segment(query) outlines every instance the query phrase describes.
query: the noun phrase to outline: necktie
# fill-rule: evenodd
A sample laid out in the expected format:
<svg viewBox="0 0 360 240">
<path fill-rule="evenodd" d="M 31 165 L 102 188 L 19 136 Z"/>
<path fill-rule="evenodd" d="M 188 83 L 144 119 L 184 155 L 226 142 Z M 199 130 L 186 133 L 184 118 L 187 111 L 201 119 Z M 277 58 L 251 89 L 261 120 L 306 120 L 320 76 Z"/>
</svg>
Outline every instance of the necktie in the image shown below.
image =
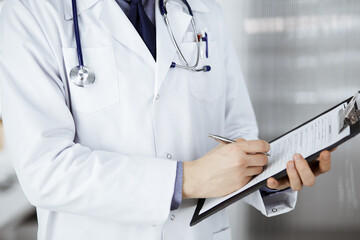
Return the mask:
<svg viewBox="0 0 360 240">
<path fill-rule="evenodd" d="M 130 2 L 130 6 L 129 19 L 143 40 L 156 61 L 156 32 L 155 27 L 150 20 L 145 11 L 141 0 L 131 0 Z"/>
</svg>

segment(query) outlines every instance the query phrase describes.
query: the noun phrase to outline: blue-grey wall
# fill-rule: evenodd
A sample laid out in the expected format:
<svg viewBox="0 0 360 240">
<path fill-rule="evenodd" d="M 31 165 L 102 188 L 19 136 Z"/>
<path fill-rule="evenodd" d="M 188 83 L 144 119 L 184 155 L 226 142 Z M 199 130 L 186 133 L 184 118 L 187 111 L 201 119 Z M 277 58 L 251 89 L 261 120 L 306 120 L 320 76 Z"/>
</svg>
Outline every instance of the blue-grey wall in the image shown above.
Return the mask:
<svg viewBox="0 0 360 240">
<path fill-rule="evenodd" d="M 260 130 L 260 137 L 268 141 L 352 95 L 360 86 L 360 0 L 253 0 L 218 0 L 223 8 L 231 30 L 230 34 L 234 41 L 254 106 Z M 310 237 L 306 239 L 331 239 L 331 235 L 337 240 L 339 235 L 346 239 L 357 239 L 354 234 L 360 231 L 360 174 L 360 152 L 359 148 L 360 136 L 338 148 L 333 155 L 333 167 L 331 172 L 319 178 L 316 185 L 311 188 L 305 188 L 300 194 L 296 210 L 283 216 L 269 219 L 262 216 L 254 210 L 241 210 L 249 213 L 245 218 L 251 221 L 247 224 L 251 240 L 258 233 L 282 236 L 286 229 L 286 239 L 298 239 L 297 236 Z M 234 239 L 240 239 L 236 230 L 236 224 L 241 224 L 243 218 L 233 214 L 232 221 L 234 232 Z"/>
</svg>

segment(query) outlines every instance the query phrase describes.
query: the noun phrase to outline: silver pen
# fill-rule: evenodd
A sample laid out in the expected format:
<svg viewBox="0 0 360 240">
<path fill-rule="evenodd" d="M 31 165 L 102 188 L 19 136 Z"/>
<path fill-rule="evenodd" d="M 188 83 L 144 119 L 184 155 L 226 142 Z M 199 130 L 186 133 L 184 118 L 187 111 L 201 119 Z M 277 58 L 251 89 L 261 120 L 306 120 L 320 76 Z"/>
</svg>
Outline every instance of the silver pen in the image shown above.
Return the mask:
<svg viewBox="0 0 360 240">
<path fill-rule="evenodd" d="M 231 139 L 216 135 L 212 134 L 208 134 L 210 135 L 208 136 L 216 141 L 221 142 L 219 143 L 227 144 L 237 142 Z M 257 152 L 255 153 L 249 153 L 250 155 L 259 154 L 266 154 L 264 155 L 269 156 L 271 155 L 267 152 Z"/>
</svg>

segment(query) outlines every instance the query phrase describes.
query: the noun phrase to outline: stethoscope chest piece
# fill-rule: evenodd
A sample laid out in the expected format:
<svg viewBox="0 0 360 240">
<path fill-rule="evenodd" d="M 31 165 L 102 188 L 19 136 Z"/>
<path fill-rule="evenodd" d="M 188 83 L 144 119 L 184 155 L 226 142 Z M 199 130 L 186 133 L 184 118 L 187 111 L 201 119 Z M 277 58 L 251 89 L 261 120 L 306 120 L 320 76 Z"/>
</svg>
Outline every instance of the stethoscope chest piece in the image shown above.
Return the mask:
<svg viewBox="0 0 360 240">
<path fill-rule="evenodd" d="M 95 76 L 93 72 L 86 67 L 85 66 L 81 67 L 77 66 L 73 68 L 72 68 L 70 72 L 70 79 L 74 85 L 81 87 L 87 87 L 93 84 L 95 80 Z"/>
</svg>

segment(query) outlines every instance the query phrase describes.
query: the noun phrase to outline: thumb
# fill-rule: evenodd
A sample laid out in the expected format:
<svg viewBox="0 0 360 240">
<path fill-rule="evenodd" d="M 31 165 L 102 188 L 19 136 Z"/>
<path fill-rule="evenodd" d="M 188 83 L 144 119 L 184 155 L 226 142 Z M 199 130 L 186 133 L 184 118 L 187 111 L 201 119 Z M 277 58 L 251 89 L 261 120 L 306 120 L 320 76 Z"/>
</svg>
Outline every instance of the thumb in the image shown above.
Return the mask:
<svg viewBox="0 0 360 240">
<path fill-rule="evenodd" d="M 240 142 L 247 141 L 243 138 L 239 138 L 234 140 L 237 142 Z"/>
</svg>

